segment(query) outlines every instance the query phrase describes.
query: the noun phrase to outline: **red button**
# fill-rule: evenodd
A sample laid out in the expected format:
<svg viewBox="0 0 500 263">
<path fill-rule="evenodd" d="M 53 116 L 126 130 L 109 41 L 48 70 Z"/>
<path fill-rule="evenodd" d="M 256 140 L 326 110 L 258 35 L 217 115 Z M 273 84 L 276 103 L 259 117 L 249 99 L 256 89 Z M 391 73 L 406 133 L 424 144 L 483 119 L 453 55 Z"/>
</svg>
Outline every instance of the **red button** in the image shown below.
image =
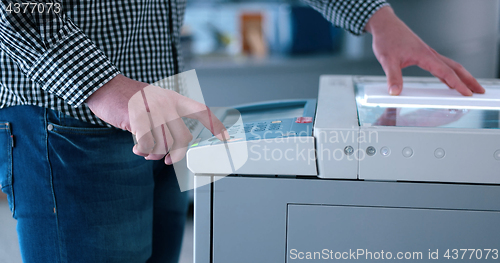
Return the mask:
<svg viewBox="0 0 500 263">
<path fill-rule="evenodd" d="M 295 122 L 298 123 L 312 123 L 313 119 L 312 117 L 298 117 Z"/>
</svg>

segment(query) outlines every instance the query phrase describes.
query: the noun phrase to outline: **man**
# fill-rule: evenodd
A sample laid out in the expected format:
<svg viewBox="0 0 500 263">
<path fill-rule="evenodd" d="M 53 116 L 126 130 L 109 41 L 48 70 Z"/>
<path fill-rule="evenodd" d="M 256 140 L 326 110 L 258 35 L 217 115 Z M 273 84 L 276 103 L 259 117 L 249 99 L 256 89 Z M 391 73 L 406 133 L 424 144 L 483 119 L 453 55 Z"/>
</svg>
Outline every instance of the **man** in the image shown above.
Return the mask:
<svg viewBox="0 0 500 263">
<path fill-rule="evenodd" d="M 183 1 L 166 0 L 162 1 L 56 1 L 52 0 L 27 2 L 2 0 L 0 30 L 0 108 L 0 180 L 3 190 L 8 196 L 11 210 L 18 223 L 18 233 L 23 262 L 174 262 L 178 260 L 187 200 L 177 187 L 171 164 L 183 158 L 182 150 L 160 155 L 153 149 L 164 142 L 160 133 L 144 132 L 135 147 L 130 133 L 137 135 L 145 117 L 139 110 L 129 109 L 129 101 L 146 90 L 155 97 L 147 100 L 147 107 L 166 123 L 188 115 L 199 120 L 222 140 L 225 133 L 221 123 L 208 113 L 205 106 L 170 90 L 162 90 L 148 84 L 178 73 L 181 67 L 179 37 L 185 6 Z M 390 6 L 382 0 L 349 1 L 341 0 L 319 1 L 307 0 L 309 4 L 333 23 L 357 35 L 367 31 L 373 35 L 373 49 L 387 76 L 389 92 L 397 96 L 402 90 L 401 68 L 415 64 L 435 75 L 450 87 L 467 96 L 485 91 L 460 64 L 438 54 L 414 34 L 394 13 Z M 186 145 L 191 137 L 183 122 L 176 121 L 165 126 L 175 144 Z"/>
</svg>

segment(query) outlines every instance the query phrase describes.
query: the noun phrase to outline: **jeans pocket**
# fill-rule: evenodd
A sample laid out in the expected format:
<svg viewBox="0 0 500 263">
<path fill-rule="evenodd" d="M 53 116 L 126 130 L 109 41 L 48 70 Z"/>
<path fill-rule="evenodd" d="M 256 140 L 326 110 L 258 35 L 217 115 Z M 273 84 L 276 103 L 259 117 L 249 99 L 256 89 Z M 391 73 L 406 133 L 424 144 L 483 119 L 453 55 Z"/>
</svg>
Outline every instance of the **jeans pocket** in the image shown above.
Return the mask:
<svg viewBox="0 0 500 263">
<path fill-rule="evenodd" d="M 70 126 L 68 125 L 61 125 L 54 123 L 49 122 L 49 130 L 54 132 L 56 133 L 65 134 L 85 135 L 89 136 L 96 135 L 103 135 L 112 133 L 116 133 L 119 129 L 111 127 L 89 127 L 77 125 L 74 124 Z"/>
<path fill-rule="evenodd" d="M 12 155 L 13 141 L 13 137 L 11 133 L 11 126 L 9 122 L 0 121 L 0 185 L 1 189 L 7 196 L 9 207 L 13 215 L 15 210 L 14 207 L 13 179 L 12 168 Z"/>
</svg>

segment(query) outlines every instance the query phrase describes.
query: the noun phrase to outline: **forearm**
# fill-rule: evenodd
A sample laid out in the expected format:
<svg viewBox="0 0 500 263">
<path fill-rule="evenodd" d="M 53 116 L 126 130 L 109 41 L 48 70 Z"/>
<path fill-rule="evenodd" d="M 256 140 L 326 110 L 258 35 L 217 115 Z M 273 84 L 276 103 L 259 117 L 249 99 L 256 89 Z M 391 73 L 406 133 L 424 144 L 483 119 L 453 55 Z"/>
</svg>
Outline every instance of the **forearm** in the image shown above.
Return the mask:
<svg viewBox="0 0 500 263">
<path fill-rule="evenodd" d="M 393 10 L 390 6 L 385 6 L 373 14 L 373 15 L 367 22 L 364 30 L 372 34 L 376 34 L 382 30 L 391 30 L 392 26 L 390 26 L 395 24 L 393 23 L 402 23 L 401 21 L 396 15 Z"/>
<path fill-rule="evenodd" d="M 94 92 L 93 94 L 88 97 L 85 101 L 87 105 L 94 114 L 98 116 L 103 116 L 105 112 L 112 108 L 118 114 L 109 115 L 108 119 L 104 120 L 108 123 L 113 124 L 117 127 L 124 130 L 130 130 L 128 123 L 128 107 L 128 102 L 131 97 L 149 84 L 137 81 L 136 81 L 119 74 Z"/>
</svg>

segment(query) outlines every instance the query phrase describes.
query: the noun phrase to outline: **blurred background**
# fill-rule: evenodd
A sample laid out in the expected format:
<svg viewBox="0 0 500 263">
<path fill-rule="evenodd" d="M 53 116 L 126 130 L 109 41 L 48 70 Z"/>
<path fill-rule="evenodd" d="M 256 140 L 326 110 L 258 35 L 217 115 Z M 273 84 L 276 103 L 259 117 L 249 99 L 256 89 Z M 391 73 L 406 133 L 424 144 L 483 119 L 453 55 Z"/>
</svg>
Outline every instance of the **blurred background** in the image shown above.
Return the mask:
<svg viewBox="0 0 500 263">
<path fill-rule="evenodd" d="M 319 76 L 323 74 L 375 75 L 384 74 L 371 49 L 371 39 L 370 35 L 353 36 L 331 25 L 318 13 L 299 1 L 285 0 L 263 0 L 259 1 L 241 0 L 188 0 L 182 36 L 182 51 L 184 55 L 184 70 L 196 69 L 205 100 L 208 106 L 229 106 L 266 100 L 305 98 L 316 98 L 319 84 Z M 413 31 L 438 52 L 461 63 L 477 78 L 495 78 L 499 76 L 499 21 L 500 0 L 389 0 L 396 13 Z M 12 219 L 4 196 L 0 193 L 0 263 L 20 263 L 20 259 L 15 228 L 15 220 Z M 187 223 L 181 259 L 182 263 L 192 263 L 193 239 L 192 216 L 191 211 Z M 430 74 L 416 67 L 411 67 L 402 71 L 405 76 L 430 76 Z"/>
<path fill-rule="evenodd" d="M 380 75 L 384 74 L 371 49 L 371 35 L 354 36 L 338 28 L 333 27 L 317 12 L 298 1 L 252 1 L 246 0 L 234 1 L 196 0 L 189 3 L 186 13 L 183 41 L 186 60 L 185 70 L 195 68 L 208 106 L 228 106 L 265 100 L 303 98 L 316 98 L 320 74 Z M 464 65 L 476 78 L 495 78 L 498 74 L 498 54 L 499 0 L 389 0 L 396 13 L 413 31 L 438 52 L 455 60 Z M 431 76 L 417 67 L 410 67 L 403 71 L 404 76 Z"/>
</svg>

